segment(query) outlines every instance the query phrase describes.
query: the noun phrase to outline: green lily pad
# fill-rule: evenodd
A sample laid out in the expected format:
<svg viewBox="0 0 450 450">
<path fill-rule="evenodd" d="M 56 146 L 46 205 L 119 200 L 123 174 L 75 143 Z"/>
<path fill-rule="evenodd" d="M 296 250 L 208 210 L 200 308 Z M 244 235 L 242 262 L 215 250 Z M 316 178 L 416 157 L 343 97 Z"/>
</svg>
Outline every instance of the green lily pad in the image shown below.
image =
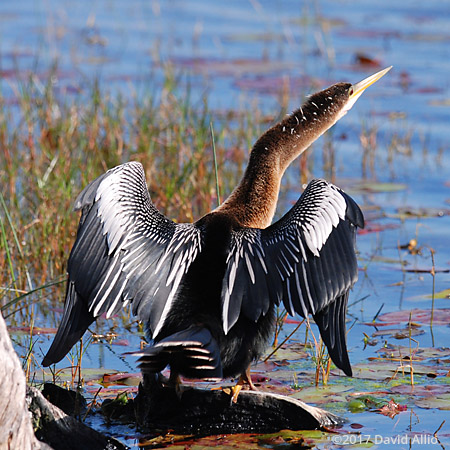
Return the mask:
<svg viewBox="0 0 450 450">
<path fill-rule="evenodd" d="M 450 288 L 436 293 L 434 295 L 435 300 L 436 299 L 450 299 Z M 432 298 L 432 295 L 430 294 L 428 295 L 426 295 L 425 298 L 430 299 Z"/>
<path fill-rule="evenodd" d="M 305 345 L 299 343 L 293 342 L 288 345 L 284 345 L 280 348 L 270 357 L 270 361 L 274 360 L 283 361 L 283 360 L 290 361 L 297 361 L 308 356 L 309 354 Z"/>
<path fill-rule="evenodd" d="M 286 445 L 293 446 L 299 446 L 299 448 L 308 448 L 307 445 L 308 441 L 313 441 L 314 444 L 323 443 L 327 442 L 329 439 L 329 434 L 323 432 L 318 430 L 297 431 L 285 430 L 281 430 L 280 432 L 269 434 L 261 435 L 257 437 L 259 445 L 269 448 L 275 449 L 279 447 L 281 449 L 286 447 Z"/>
<path fill-rule="evenodd" d="M 396 192 L 408 189 L 407 188 L 407 185 L 402 183 L 378 182 L 362 182 L 352 187 L 352 190 L 356 190 L 356 191 L 365 193 L 366 192 L 372 193 L 391 192 Z"/>
<path fill-rule="evenodd" d="M 347 398 L 345 393 L 350 392 L 352 388 L 348 386 L 331 384 L 326 386 L 320 386 L 316 387 L 314 386 L 306 387 L 293 394 L 292 397 L 299 399 L 307 403 L 320 404 L 343 401 Z"/>
<path fill-rule="evenodd" d="M 411 218 L 439 217 L 442 217 L 449 214 L 449 210 L 447 209 L 428 207 L 413 208 L 405 207 L 401 207 L 397 209 L 397 214 L 389 214 L 389 217 L 395 217 L 403 220 Z"/>
</svg>

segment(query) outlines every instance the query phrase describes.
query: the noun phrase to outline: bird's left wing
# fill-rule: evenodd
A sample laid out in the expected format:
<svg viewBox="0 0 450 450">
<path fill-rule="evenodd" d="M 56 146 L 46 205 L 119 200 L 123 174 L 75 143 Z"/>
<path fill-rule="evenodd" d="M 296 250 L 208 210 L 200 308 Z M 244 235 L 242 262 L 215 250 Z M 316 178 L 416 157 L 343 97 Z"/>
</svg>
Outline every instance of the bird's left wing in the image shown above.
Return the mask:
<svg viewBox="0 0 450 450">
<path fill-rule="evenodd" d="M 68 285 L 63 319 L 45 362 L 55 362 L 64 356 L 81 336 L 92 321 L 104 313 L 109 317 L 115 314 L 127 303 L 131 303 L 133 312 L 142 320 L 148 321 L 154 337 L 158 334 L 169 311 L 182 277 L 201 249 L 202 241 L 200 229 L 191 224 L 176 224 L 159 212 L 150 199 L 142 165 L 136 162 L 130 162 L 109 170 L 86 187 L 76 201 L 75 209 L 81 209 L 82 213 L 76 239 L 68 261 Z"/>
<path fill-rule="evenodd" d="M 279 304 L 282 300 L 287 311 L 292 315 L 297 313 L 306 318 L 310 312 L 318 324 L 323 338 L 334 361 L 345 343 L 345 310 L 349 290 L 357 278 L 357 264 L 354 246 L 356 226 L 363 227 L 364 221 L 360 209 L 350 197 L 338 188 L 324 180 L 319 179 L 311 181 L 294 207 L 281 219 L 266 229 L 243 228 L 233 232 L 222 289 L 222 303 L 223 325 L 226 333 L 236 322 L 241 314 L 254 321 L 267 312 L 271 304 Z"/>
</svg>

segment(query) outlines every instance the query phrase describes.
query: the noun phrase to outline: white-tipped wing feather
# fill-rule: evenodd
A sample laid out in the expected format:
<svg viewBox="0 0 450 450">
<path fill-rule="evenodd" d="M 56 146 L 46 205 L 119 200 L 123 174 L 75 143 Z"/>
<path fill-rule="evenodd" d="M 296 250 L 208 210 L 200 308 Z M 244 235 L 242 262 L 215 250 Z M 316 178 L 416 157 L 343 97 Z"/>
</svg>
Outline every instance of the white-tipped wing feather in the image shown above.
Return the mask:
<svg viewBox="0 0 450 450">
<path fill-rule="evenodd" d="M 154 336 L 158 334 L 170 309 L 181 279 L 201 248 L 201 234 L 198 228 L 190 224 L 176 224 L 165 217 L 154 206 L 148 193 L 142 166 L 136 162 L 131 162 L 112 169 L 88 186 L 80 195 L 75 207 L 83 210 L 76 242 L 71 253 L 68 266 L 69 282 L 74 283 L 76 289 L 87 302 L 89 311 L 95 317 L 105 313 L 108 317 L 114 314 L 127 302 L 132 304 L 133 312 L 142 320 L 148 320 Z"/>
<path fill-rule="evenodd" d="M 355 226 L 363 226 L 362 214 L 355 202 L 342 191 L 324 180 L 313 180 L 307 187 L 298 202 L 282 219 L 263 230 L 245 228 L 232 233 L 232 242 L 222 289 L 223 330 L 227 333 L 242 314 L 255 321 L 268 310 L 270 303 L 280 304 L 281 299 L 290 314 L 298 313 L 306 317 L 308 313 L 315 314 L 349 290 L 357 278 L 357 266 L 354 248 Z"/>
<path fill-rule="evenodd" d="M 256 322 L 270 307 L 283 301 L 286 310 L 293 316 L 296 312 L 304 317 L 312 314 L 334 363 L 351 377 L 352 372 L 347 351 L 345 318 L 349 290 L 357 279 L 357 264 L 354 246 L 356 226 L 364 227 L 363 215 L 354 201 L 342 191 L 323 180 L 313 180 L 307 187 L 297 203 L 283 218 L 264 230 L 245 228 L 232 232 L 230 251 L 222 287 L 222 305 L 223 327 L 226 334 L 242 316 Z"/>
</svg>

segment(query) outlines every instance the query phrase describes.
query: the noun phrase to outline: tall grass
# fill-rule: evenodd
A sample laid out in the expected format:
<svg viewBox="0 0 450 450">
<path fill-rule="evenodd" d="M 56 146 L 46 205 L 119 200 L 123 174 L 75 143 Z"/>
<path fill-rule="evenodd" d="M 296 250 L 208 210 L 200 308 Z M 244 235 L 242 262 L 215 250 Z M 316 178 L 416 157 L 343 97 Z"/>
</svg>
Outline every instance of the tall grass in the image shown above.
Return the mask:
<svg viewBox="0 0 450 450">
<path fill-rule="evenodd" d="M 11 102 L 0 96 L 0 306 L 12 325 L 30 324 L 31 303 L 41 301 L 39 310 L 46 315 L 46 305 L 58 306 L 63 296 L 66 262 L 75 236 L 78 219 L 72 208 L 75 198 L 85 185 L 107 169 L 130 160 L 140 161 L 144 166 L 152 199 L 160 210 L 175 221 L 193 221 L 217 205 L 217 199 L 210 123 L 214 123 L 215 152 L 219 168 L 222 193 L 228 194 L 239 177 L 251 143 L 260 131 L 261 118 L 257 114 L 212 114 L 206 98 L 192 99 L 188 83 L 168 71 L 164 82 L 157 95 L 148 94 L 125 99 L 119 95 L 113 96 L 94 83 L 77 97 L 69 98 L 59 94 L 51 75 L 45 85 L 33 77 L 16 87 L 16 98 Z"/>
</svg>

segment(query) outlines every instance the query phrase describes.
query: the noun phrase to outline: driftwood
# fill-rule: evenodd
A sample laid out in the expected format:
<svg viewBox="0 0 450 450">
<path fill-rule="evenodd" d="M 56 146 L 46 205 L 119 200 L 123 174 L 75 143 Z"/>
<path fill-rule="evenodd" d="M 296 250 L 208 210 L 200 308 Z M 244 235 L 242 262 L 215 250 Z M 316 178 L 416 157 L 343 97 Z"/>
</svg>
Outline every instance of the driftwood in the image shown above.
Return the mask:
<svg viewBox="0 0 450 450">
<path fill-rule="evenodd" d="M 27 408 L 25 396 L 26 392 L 26 380 L 18 357 L 13 348 L 3 317 L 0 312 L 0 449 L 19 449 L 23 450 L 34 449 L 50 449 L 47 445 L 41 442 L 35 437 L 32 425 L 31 416 Z"/>
<path fill-rule="evenodd" d="M 210 390 L 185 387 L 181 393 L 177 393 L 173 388 L 163 386 L 157 377 L 145 376 L 144 383 L 140 385 L 139 392 L 134 402 L 137 423 L 142 429 L 152 432 L 166 432 L 171 430 L 179 434 L 202 434 L 200 435 L 231 433 L 266 433 L 278 431 L 282 429 L 303 430 L 337 426 L 343 423 L 342 419 L 333 414 L 306 404 L 298 400 L 280 395 L 257 391 L 241 391 L 236 403 L 232 403 L 230 395 L 221 390 Z"/>
<path fill-rule="evenodd" d="M 103 435 L 73 417 L 66 414 L 62 410 L 46 400 L 38 389 L 31 387 L 27 387 L 27 397 L 30 403 L 29 408 L 33 415 L 34 422 L 39 424 L 39 428 L 35 434 L 42 440 L 51 445 L 54 450 L 81 450 L 121 450 L 126 448 L 123 444 L 112 438 Z"/>
<path fill-rule="evenodd" d="M 102 450 L 125 449 L 126 447 L 112 438 L 106 437 L 70 416 L 46 400 L 36 388 L 26 386 L 25 376 L 22 370 L 19 359 L 14 350 L 3 318 L 0 313 L 0 450 L 12 449 L 23 450 L 73 450 Z"/>
</svg>

